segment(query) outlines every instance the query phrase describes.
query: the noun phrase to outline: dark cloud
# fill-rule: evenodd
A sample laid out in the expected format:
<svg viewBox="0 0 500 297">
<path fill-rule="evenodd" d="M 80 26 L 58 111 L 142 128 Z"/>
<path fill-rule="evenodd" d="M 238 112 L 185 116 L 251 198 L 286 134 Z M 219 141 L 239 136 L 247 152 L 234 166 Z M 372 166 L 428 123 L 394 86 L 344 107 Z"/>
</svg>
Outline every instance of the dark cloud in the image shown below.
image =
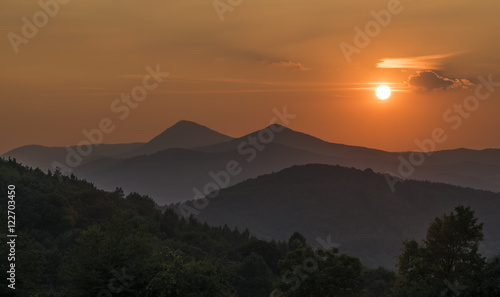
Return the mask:
<svg viewBox="0 0 500 297">
<path fill-rule="evenodd" d="M 465 79 L 452 79 L 443 77 L 439 75 L 432 71 L 422 71 L 414 75 L 410 76 L 407 82 L 410 86 L 420 91 L 445 90 L 460 88 L 467 88 L 473 85 L 469 80 Z"/>
</svg>

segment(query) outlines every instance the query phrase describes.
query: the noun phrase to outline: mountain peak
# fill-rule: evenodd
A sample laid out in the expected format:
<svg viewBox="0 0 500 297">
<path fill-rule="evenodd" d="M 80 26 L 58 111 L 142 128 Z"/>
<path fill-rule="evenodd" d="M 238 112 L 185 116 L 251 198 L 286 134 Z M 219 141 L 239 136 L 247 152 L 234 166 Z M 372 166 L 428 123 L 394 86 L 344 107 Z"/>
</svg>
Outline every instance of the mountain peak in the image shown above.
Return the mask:
<svg viewBox="0 0 500 297">
<path fill-rule="evenodd" d="M 270 128 L 268 129 L 279 130 L 292 130 L 287 127 L 280 124 L 279 124 L 276 123 L 272 124 L 263 129 L 264 130 Z"/>
<path fill-rule="evenodd" d="M 206 127 L 195 122 L 187 120 L 180 120 L 169 128 L 168 129 L 175 127 Z"/>
<path fill-rule="evenodd" d="M 143 147 L 136 154 L 150 154 L 170 148 L 190 148 L 210 145 L 222 142 L 230 141 L 232 138 L 195 122 L 186 120 L 181 120 L 176 123 L 152 139 Z"/>
<path fill-rule="evenodd" d="M 210 134 L 214 133 L 215 134 L 221 134 L 207 127 L 192 121 L 184 120 L 180 120 L 149 141 L 148 143 L 156 142 L 160 141 L 165 138 L 180 138 L 178 137 L 184 138 L 188 137 L 190 138 L 194 138 L 200 135 L 204 135 L 208 133 Z"/>
</svg>

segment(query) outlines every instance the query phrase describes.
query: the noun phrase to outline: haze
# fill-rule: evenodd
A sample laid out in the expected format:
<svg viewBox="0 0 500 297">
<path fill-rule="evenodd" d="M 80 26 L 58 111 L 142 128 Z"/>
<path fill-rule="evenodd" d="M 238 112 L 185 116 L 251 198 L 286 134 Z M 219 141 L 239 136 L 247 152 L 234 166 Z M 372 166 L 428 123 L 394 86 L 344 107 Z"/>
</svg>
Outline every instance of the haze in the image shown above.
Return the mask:
<svg viewBox="0 0 500 297">
<path fill-rule="evenodd" d="M 332 142 L 396 151 L 416 150 L 415 139 L 429 138 L 434 128 L 444 128 L 449 138 L 437 149 L 464 148 L 500 148 L 499 91 L 495 92 L 464 120 L 457 130 L 442 117 L 455 104 L 462 104 L 467 96 L 473 94 L 480 75 L 500 82 L 500 42 L 494 33 L 500 30 L 498 1 L 401 1 L 401 12 L 393 15 L 389 24 L 362 49 L 347 59 L 339 46 L 343 42 L 354 45 L 355 27 L 362 28 L 375 17 L 370 13 L 387 9 L 389 1 L 335 1 L 319 0 L 312 3 L 301 1 L 244 1 L 220 18 L 211 1 L 70 1 L 27 43 L 19 46 L 17 55 L 7 36 L 10 31 L 20 35 L 24 17 L 30 19 L 40 8 L 37 1 L 4 0 L 0 12 L 0 33 L 4 38 L 0 49 L 1 153 L 29 143 L 50 146 L 74 145 L 82 139 L 82 130 L 96 128 L 102 118 L 115 116 L 110 109 L 112 102 L 141 83 L 147 67 L 157 65 L 171 74 L 138 105 L 124 121 L 115 121 L 116 129 L 105 138 L 104 143 L 147 141 L 179 120 L 192 120 L 225 134 L 236 137 L 267 126 L 275 108 L 286 106 L 289 112 L 298 115 L 288 126 Z M 394 92 L 387 101 L 376 100 L 374 89 L 381 83 L 391 86 Z"/>
</svg>

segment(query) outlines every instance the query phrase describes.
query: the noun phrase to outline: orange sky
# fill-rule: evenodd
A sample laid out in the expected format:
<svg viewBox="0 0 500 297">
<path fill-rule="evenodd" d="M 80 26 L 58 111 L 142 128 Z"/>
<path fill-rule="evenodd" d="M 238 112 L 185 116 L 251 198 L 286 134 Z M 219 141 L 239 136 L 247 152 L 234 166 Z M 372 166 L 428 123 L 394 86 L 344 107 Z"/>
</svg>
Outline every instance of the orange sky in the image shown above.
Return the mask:
<svg viewBox="0 0 500 297">
<path fill-rule="evenodd" d="M 27 143 L 54 146 L 73 145 L 83 139 L 81 130 L 97 128 L 101 118 L 111 118 L 116 125 L 116 130 L 105 137 L 105 143 L 147 141 L 181 119 L 191 120 L 231 136 L 240 136 L 268 125 L 273 109 L 285 107 L 298 116 L 290 124 L 290 128 L 308 133 L 328 141 L 397 151 L 417 149 L 413 140 L 429 137 L 434 128 L 444 128 L 450 138 L 437 149 L 500 147 L 500 89 L 485 100 L 456 131 L 443 118 L 444 112 L 473 93 L 478 83 L 477 77 L 493 74 L 493 81 L 500 81 L 500 43 L 498 39 L 500 2 L 492 0 L 473 2 L 469 0 L 415 1 L 401 0 L 398 14 L 391 14 L 391 21 L 370 39 L 369 44 L 351 56 L 349 64 L 340 47 L 340 43 L 354 45 L 355 26 L 364 30 L 366 24 L 375 20 L 371 12 L 385 10 L 396 0 L 306 1 L 282 1 L 246 0 L 224 13 L 222 22 L 212 1 L 161 1 L 101 0 L 73 1 L 59 5 L 59 11 L 25 44 L 18 45 L 18 54 L 9 39 L 15 34 L 22 36 L 23 16 L 30 20 L 42 10 L 36 1 L 3 0 L 0 10 L 0 61 L 0 120 L 0 154 Z M 114 100 L 141 84 L 148 66 L 158 65 L 170 75 L 121 121 L 110 107 Z M 377 82 L 385 82 L 397 90 L 387 101 L 377 100 L 373 93 Z M 444 85 L 425 88 L 408 79 L 424 71 Z"/>
</svg>

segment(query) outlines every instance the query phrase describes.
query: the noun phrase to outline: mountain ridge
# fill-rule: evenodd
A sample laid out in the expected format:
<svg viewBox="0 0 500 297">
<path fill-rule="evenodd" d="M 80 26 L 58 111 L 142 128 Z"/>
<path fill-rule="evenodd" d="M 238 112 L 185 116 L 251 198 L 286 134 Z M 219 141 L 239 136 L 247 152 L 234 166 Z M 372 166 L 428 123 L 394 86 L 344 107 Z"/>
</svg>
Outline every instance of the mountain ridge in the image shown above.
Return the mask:
<svg viewBox="0 0 500 297">
<path fill-rule="evenodd" d="M 120 186 L 121 177 L 139 172 L 149 175 L 147 165 L 127 160 L 136 156 L 149 155 L 158 158 L 156 162 L 163 162 L 157 152 L 166 151 L 172 153 L 171 148 L 181 148 L 210 153 L 218 153 L 217 160 L 209 160 L 210 154 L 196 167 L 186 155 L 180 155 L 174 162 L 161 164 L 165 167 L 174 166 L 163 170 L 155 169 L 157 174 L 165 174 L 177 180 L 177 184 L 185 184 L 189 179 L 194 186 L 206 182 L 206 176 L 212 170 L 223 170 L 223 163 L 234 159 L 243 160 L 242 155 L 250 157 L 259 156 L 257 163 L 249 165 L 251 169 L 243 173 L 237 180 L 243 180 L 298 164 L 319 163 L 364 169 L 370 168 L 377 172 L 400 175 L 401 159 L 408 160 L 413 152 L 403 152 L 397 153 L 356 146 L 352 146 L 328 142 L 303 132 L 299 132 L 277 124 L 269 126 L 237 138 L 229 137 L 197 123 L 183 120 L 178 122 L 153 138 L 147 143 L 113 145 L 109 144 L 96 146 L 94 153 L 83 161 L 74 171 L 82 177 L 111 190 L 110 186 Z M 459 149 L 433 152 L 431 156 L 426 155 L 423 163 L 414 167 L 410 175 L 402 177 L 419 180 L 428 180 L 491 190 L 500 192 L 500 150 L 496 149 L 476 150 Z M 51 168 L 52 162 L 56 161 L 64 164 L 67 153 L 66 148 L 48 148 L 31 146 L 31 152 L 24 155 L 14 150 L 14 154 L 3 156 L 16 158 L 22 163 L 47 170 Z M 152 176 L 149 182 L 139 179 L 127 178 L 127 187 L 138 189 L 153 196 L 159 203 L 172 202 L 178 200 L 165 201 L 164 195 L 154 196 L 165 191 L 161 190 L 162 184 L 150 184 L 154 180 L 161 182 L 158 177 Z M 190 167 L 198 178 L 184 176 L 182 181 L 173 174 L 185 165 Z M 120 172 L 109 169 L 120 163 L 136 164 Z M 178 197 L 189 198 L 188 193 L 180 195 L 180 185 L 178 189 L 171 189 Z M 258 141 L 259 145 L 251 144 L 251 139 Z M 210 169 L 206 164 L 216 164 Z M 264 155 L 266 162 L 259 160 Z M 105 173 L 108 168 L 111 172 Z"/>
<path fill-rule="evenodd" d="M 403 240 L 424 237 L 429 223 L 433 218 L 449 212 L 457 205 L 471 206 L 485 225 L 485 242 L 480 249 L 487 255 L 494 255 L 500 248 L 500 231 L 496 228 L 500 223 L 500 219 L 495 213 L 500 207 L 500 194 L 486 191 L 440 183 L 410 180 L 396 184 L 394 193 L 390 190 L 384 175 L 368 169 L 364 170 L 322 164 L 295 165 L 275 173 L 260 176 L 221 190 L 217 196 L 209 199 L 208 205 L 194 214 L 196 218 L 215 226 L 226 224 L 232 227 L 248 227 L 250 231 L 278 240 L 286 239 L 290 232 L 298 231 L 306 237 L 309 243 L 316 245 L 330 237 L 333 242 L 340 244 L 340 251 L 356 256 L 372 267 L 382 266 L 393 267 Z M 191 201 L 183 204 L 196 209 Z M 178 209 L 180 204 L 171 204 L 172 209 Z"/>
</svg>

